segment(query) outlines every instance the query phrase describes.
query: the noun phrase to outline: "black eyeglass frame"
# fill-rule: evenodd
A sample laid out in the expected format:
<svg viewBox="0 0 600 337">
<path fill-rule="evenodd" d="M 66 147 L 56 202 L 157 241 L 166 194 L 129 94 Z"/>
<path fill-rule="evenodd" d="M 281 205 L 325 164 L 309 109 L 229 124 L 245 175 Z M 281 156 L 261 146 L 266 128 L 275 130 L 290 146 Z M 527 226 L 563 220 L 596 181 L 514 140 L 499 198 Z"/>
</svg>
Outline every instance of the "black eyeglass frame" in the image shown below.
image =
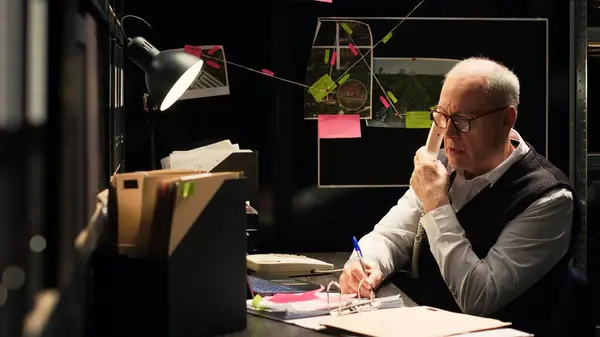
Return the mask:
<svg viewBox="0 0 600 337">
<path fill-rule="evenodd" d="M 454 114 L 450 116 L 440 112 L 438 108 L 431 109 L 430 114 L 430 118 L 433 122 L 437 126 L 442 129 L 448 128 L 448 121 L 449 119 L 457 130 L 462 133 L 468 133 L 471 129 L 471 123 L 472 121 L 490 114 L 501 111 L 506 109 L 511 106 L 509 105 L 506 106 L 498 107 L 483 113 L 474 117 L 466 117 L 459 114 Z M 434 113 L 438 114 L 442 116 L 446 119 L 446 126 L 442 127 L 436 121 L 434 117 Z M 462 120 L 467 121 L 468 128 L 464 132 L 459 126 L 457 120 Z"/>
</svg>

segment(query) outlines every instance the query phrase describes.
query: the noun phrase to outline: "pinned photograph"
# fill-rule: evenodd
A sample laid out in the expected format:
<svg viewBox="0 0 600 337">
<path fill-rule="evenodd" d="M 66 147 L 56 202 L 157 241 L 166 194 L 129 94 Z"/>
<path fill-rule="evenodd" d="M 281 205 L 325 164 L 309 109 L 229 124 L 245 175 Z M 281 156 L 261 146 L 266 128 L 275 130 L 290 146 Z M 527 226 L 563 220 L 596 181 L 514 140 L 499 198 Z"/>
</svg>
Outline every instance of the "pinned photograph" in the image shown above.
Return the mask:
<svg viewBox="0 0 600 337">
<path fill-rule="evenodd" d="M 430 58 L 374 58 L 373 65 L 373 74 L 387 91 L 383 92 L 379 87 L 374 89 L 373 96 L 378 98 L 373 101 L 373 114 L 372 119 L 366 121 L 367 126 L 375 127 L 419 129 L 429 129 L 431 125 L 430 109 L 436 105 L 443 84 L 444 76 L 459 60 Z"/>
<path fill-rule="evenodd" d="M 188 89 L 182 96 L 180 100 L 226 95 L 230 94 L 225 54 L 223 46 L 217 45 L 195 46 L 187 45 L 183 48 L 173 49 L 187 52 L 201 58 L 204 62 L 200 76 Z"/>
<path fill-rule="evenodd" d="M 372 68 L 372 53 L 368 53 L 372 47 L 372 36 L 369 26 L 358 21 L 348 20 L 340 21 L 333 19 L 319 19 L 306 71 L 305 84 L 309 87 L 305 94 L 304 109 L 304 119 L 318 119 L 318 115 L 359 115 L 361 119 L 371 119 L 372 79 L 370 68 Z"/>
</svg>

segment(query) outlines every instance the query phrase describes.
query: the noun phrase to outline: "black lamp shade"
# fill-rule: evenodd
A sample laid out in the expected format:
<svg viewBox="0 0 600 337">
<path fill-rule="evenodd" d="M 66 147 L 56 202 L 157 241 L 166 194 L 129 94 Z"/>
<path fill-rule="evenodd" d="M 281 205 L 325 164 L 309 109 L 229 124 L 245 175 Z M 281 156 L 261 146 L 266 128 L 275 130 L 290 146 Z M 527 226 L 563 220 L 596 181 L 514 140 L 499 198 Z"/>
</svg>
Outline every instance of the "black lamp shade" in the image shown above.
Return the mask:
<svg viewBox="0 0 600 337">
<path fill-rule="evenodd" d="M 176 51 L 170 50 L 161 52 L 143 38 L 137 37 L 130 41 L 127 47 L 128 56 L 141 68 L 145 71 L 145 79 L 148 92 L 153 101 L 157 103 L 161 111 L 166 110 L 179 99 L 196 80 L 200 74 L 204 62 L 199 58 L 183 51 Z"/>
</svg>

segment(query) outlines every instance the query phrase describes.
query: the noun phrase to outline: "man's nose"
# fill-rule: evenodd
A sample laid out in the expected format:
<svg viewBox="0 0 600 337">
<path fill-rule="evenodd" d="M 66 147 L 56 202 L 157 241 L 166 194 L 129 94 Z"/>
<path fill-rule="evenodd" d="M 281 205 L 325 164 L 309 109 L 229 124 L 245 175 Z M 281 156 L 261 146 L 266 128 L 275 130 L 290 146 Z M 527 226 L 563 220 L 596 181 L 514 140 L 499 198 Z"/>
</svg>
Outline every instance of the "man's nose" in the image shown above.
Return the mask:
<svg viewBox="0 0 600 337">
<path fill-rule="evenodd" d="M 448 125 L 447 136 L 453 139 L 457 139 L 460 138 L 461 133 L 460 132 L 455 126 L 452 122 L 449 121 Z"/>
</svg>

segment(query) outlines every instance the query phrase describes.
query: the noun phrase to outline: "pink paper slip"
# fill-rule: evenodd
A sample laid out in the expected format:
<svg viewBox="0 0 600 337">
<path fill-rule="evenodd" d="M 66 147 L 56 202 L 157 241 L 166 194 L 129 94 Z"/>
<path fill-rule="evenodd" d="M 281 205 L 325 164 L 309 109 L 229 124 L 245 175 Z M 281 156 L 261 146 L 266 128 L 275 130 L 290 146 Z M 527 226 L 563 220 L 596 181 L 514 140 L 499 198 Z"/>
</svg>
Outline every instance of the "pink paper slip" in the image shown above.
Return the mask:
<svg viewBox="0 0 600 337">
<path fill-rule="evenodd" d="M 359 53 L 358 52 L 355 47 L 352 43 L 349 43 L 349 47 L 354 56 L 358 56 Z"/>
<path fill-rule="evenodd" d="M 356 114 L 346 115 L 326 115 L 320 114 L 318 117 L 318 137 L 327 139 L 336 138 L 361 138 L 360 115 Z"/>
<path fill-rule="evenodd" d="M 303 293 L 289 294 L 276 294 L 269 298 L 268 297 L 268 301 L 274 303 L 284 303 L 301 302 L 315 300 L 319 298 L 315 295 L 320 292 L 325 288 L 322 285 L 320 289 L 319 289 Z"/>
<path fill-rule="evenodd" d="M 186 45 L 184 47 L 184 51 L 197 57 L 200 58 L 202 53 L 202 50 L 200 46 L 196 46 Z"/>
<path fill-rule="evenodd" d="M 208 52 L 209 55 L 211 55 L 215 52 L 221 47 L 217 45 L 218 46 L 213 46 Z"/>
</svg>

